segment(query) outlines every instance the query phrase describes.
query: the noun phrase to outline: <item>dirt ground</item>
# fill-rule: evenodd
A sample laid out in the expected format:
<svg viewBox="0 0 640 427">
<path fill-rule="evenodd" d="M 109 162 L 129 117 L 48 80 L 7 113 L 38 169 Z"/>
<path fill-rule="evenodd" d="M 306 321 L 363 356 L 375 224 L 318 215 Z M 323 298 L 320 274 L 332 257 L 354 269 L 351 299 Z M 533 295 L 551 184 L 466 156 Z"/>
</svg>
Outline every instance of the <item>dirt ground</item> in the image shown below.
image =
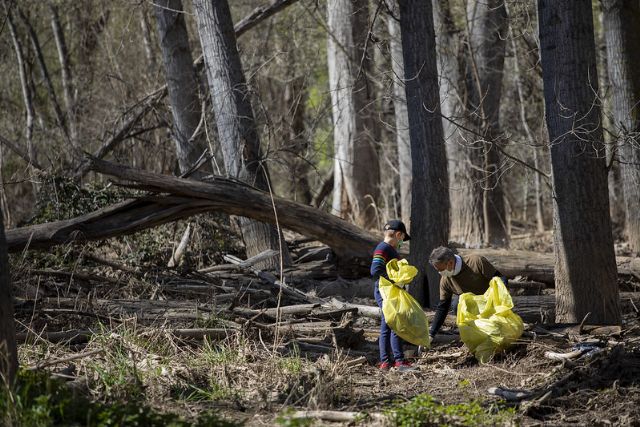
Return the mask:
<svg viewBox="0 0 640 427">
<path fill-rule="evenodd" d="M 622 329 L 602 329 L 527 324 L 521 340 L 486 364 L 480 364 L 461 342 L 452 324 L 447 325 L 432 347 L 413 360 L 416 371 L 380 370 L 376 367 L 378 320 L 348 314 L 329 321 L 321 315 L 291 316 L 274 329 L 257 315 L 251 318 L 228 314 L 230 304 L 251 307 L 250 299 L 264 290 L 257 279 L 209 278 L 194 273 L 192 269 L 140 268 L 94 264 L 86 257 L 68 256 L 62 264 L 24 257 L 15 259 L 12 275 L 16 289 L 16 317 L 21 344 L 19 348 L 21 365 L 45 369 L 95 401 L 114 402 L 136 398 L 160 412 L 172 411 L 194 421 L 205 411 L 214 411 L 226 419 L 246 425 L 312 425 L 302 416 L 310 416 L 316 425 L 488 425 L 640 425 L 640 313 L 636 303 L 626 304 Z M 419 423 L 403 422 L 393 416 L 395 410 L 423 394 L 430 395 L 442 408 L 477 402 L 482 411 L 470 421 L 449 408 L 446 415 Z M 331 345 L 331 331 L 344 326 L 362 338 L 349 348 L 343 347 L 327 352 L 321 350 Z M 545 352 L 568 353 L 579 343 L 591 344 L 590 350 L 571 360 L 550 360 Z M 177 333 L 184 329 L 223 331 L 214 337 L 190 339 Z M 511 399 L 489 393 L 490 387 L 522 393 Z M 229 288 L 249 290 L 253 285 L 255 294 L 227 298 Z M 44 339 L 53 331 L 78 331 L 63 339 Z M 306 332 L 294 328 L 301 323 L 319 326 Z M 335 415 L 336 410 L 349 420 L 338 422 L 330 421 Z M 509 413 L 498 422 L 491 414 Z M 66 275 L 61 271 L 74 271 L 74 276 Z M 305 342 L 308 347 L 300 347 L 295 342 Z"/>
</svg>

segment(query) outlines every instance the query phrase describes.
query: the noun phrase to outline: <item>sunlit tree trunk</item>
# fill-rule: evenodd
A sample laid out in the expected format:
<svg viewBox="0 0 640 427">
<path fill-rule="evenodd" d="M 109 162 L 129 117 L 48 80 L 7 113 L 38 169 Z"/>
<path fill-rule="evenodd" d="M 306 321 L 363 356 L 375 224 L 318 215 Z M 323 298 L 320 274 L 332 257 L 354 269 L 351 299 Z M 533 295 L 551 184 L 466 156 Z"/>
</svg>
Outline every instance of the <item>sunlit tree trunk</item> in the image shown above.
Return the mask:
<svg viewBox="0 0 640 427">
<path fill-rule="evenodd" d="M 193 0 L 194 9 L 202 46 L 218 133 L 226 170 L 228 174 L 265 191 L 270 191 L 268 168 L 262 154 L 247 86 L 241 64 L 229 6 L 226 0 Z M 245 218 L 240 218 L 239 223 L 248 256 L 254 256 L 268 249 L 282 250 L 282 264 L 287 265 L 291 263 L 290 256 L 283 238 L 279 238 L 278 230 L 272 226 Z M 278 268 L 278 261 L 274 259 L 261 264 L 262 267 Z"/>
<path fill-rule="evenodd" d="M 329 35 L 327 52 L 334 130 L 334 186 L 332 208 L 334 214 L 342 216 L 351 215 L 359 226 L 366 227 L 374 226 L 376 219 L 375 205 L 378 199 L 379 185 L 378 159 L 372 136 L 373 128 L 369 111 L 371 103 L 370 88 L 366 78 L 370 65 L 369 51 L 365 51 L 368 29 L 368 2 L 364 0 L 329 0 L 327 6 Z"/>
<path fill-rule="evenodd" d="M 607 48 L 609 78 L 613 91 L 613 107 L 614 123 L 619 139 L 618 143 L 624 201 L 625 221 L 625 232 L 631 248 L 636 254 L 640 253 L 640 2 L 627 0 L 603 0 L 604 25 Z"/>
</svg>

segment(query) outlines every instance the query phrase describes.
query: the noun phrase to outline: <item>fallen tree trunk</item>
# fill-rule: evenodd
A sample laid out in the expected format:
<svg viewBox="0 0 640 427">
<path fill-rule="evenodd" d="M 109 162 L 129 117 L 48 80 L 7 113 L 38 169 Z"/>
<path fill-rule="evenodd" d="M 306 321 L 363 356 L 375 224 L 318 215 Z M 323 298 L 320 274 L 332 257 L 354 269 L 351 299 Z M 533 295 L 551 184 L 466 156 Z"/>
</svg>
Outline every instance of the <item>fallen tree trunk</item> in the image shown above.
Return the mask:
<svg viewBox="0 0 640 427">
<path fill-rule="evenodd" d="M 210 182 L 201 182 L 148 172 L 92 158 L 90 164 L 92 170 L 124 180 L 136 182 L 135 187 L 158 193 L 172 193 L 171 196 L 150 196 L 130 200 L 72 219 L 8 230 L 6 234 L 9 251 L 18 251 L 26 247 L 44 249 L 54 245 L 102 239 L 126 234 L 209 211 L 217 211 L 232 215 L 246 216 L 263 222 L 276 223 L 271 196 L 267 193 L 231 179 L 216 177 Z M 338 260 L 338 273 L 344 277 L 367 277 L 371 254 L 377 240 L 375 236 L 337 217 L 313 207 L 274 196 L 274 201 L 280 225 L 326 244 L 336 253 Z M 477 253 L 486 257 L 507 277 L 525 276 L 530 280 L 554 285 L 554 255 L 527 251 L 483 249 L 479 250 L 459 249 L 460 254 Z M 617 257 L 619 275 L 640 279 L 640 258 Z"/>
<path fill-rule="evenodd" d="M 147 172 L 92 158 L 90 165 L 92 170 L 124 180 L 136 182 L 136 187 L 158 193 L 171 193 L 180 197 L 168 197 L 154 196 L 130 200 L 77 218 L 16 229 L 7 232 L 9 251 L 18 251 L 26 247 L 39 248 L 76 241 L 96 240 L 130 233 L 207 211 L 217 211 L 232 215 L 244 216 L 268 223 L 275 223 L 274 208 L 269 194 L 234 180 L 218 177 L 207 183 Z M 362 274 L 369 263 L 372 250 L 377 242 L 373 235 L 333 215 L 303 204 L 274 196 L 273 200 L 281 226 L 313 238 L 326 244 L 338 255 L 338 263 L 341 274 L 349 276 Z"/>
</svg>

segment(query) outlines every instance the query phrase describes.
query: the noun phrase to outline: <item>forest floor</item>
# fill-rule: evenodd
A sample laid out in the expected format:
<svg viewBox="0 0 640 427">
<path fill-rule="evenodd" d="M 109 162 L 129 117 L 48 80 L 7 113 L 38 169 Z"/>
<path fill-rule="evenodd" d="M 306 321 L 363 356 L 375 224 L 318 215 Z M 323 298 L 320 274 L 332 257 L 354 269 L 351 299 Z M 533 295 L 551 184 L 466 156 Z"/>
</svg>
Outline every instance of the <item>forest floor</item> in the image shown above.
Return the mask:
<svg viewBox="0 0 640 427">
<path fill-rule="evenodd" d="M 222 254 L 242 252 L 208 229 L 210 221 L 200 218 L 191 223 L 198 232 L 181 268 L 166 268 L 166 262 L 186 225 L 182 223 L 107 242 L 11 255 L 11 267 L 15 291 L 20 363 L 23 368 L 8 419 L 17 425 L 260 425 L 306 426 L 318 425 L 636 425 L 640 419 L 640 321 L 637 298 L 625 306 L 623 327 L 598 329 L 567 325 L 527 324 L 522 338 L 504 353 L 481 365 L 461 342 L 451 322 L 429 350 L 413 359 L 416 371 L 380 370 L 376 368 L 378 320 L 325 307 L 322 298 L 312 295 L 313 308 L 297 314 L 270 316 L 259 308 L 273 307 L 275 302 L 300 304 L 292 293 L 279 293 L 247 271 L 225 270 Z M 568 360 L 550 360 L 545 352 L 568 353 L 581 343 L 593 346 Z M 292 244 L 294 259 L 310 253 L 314 243 Z M 520 244 L 538 250 L 549 245 L 549 235 Z M 297 278 L 319 285 L 337 280 L 325 275 Z M 366 281 L 340 281 L 343 288 L 366 286 Z M 350 301 L 374 306 L 373 299 L 350 297 Z M 500 397 L 488 391 L 492 387 L 512 391 Z M 219 270 L 203 274 L 202 267 L 222 264 Z M 200 246 L 215 241 L 217 246 L 204 252 Z M 339 331 L 346 331 L 347 344 L 339 342 Z"/>
</svg>

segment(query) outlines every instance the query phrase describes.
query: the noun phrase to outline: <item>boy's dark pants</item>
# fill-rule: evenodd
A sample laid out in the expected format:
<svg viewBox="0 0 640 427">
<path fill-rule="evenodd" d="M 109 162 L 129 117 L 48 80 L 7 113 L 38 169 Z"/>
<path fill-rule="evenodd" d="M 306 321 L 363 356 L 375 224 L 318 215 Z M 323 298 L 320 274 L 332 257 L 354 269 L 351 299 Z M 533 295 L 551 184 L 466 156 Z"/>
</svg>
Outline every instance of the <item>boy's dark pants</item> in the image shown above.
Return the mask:
<svg viewBox="0 0 640 427">
<path fill-rule="evenodd" d="M 402 339 L 396 335 L 386 322 L 383 314 L 382 315 L 380 329 L 379 346 L 381 362 L 388 362 L 405 360 L 402 347 Z M 379 290 L 377 281 L 375 284 L 374 295 L 376 301 L 381 310 L 383 305 L 382 297 Z M 393 356 L 391 360 L 389 356 L 391 352 Z"/>
</svg>

